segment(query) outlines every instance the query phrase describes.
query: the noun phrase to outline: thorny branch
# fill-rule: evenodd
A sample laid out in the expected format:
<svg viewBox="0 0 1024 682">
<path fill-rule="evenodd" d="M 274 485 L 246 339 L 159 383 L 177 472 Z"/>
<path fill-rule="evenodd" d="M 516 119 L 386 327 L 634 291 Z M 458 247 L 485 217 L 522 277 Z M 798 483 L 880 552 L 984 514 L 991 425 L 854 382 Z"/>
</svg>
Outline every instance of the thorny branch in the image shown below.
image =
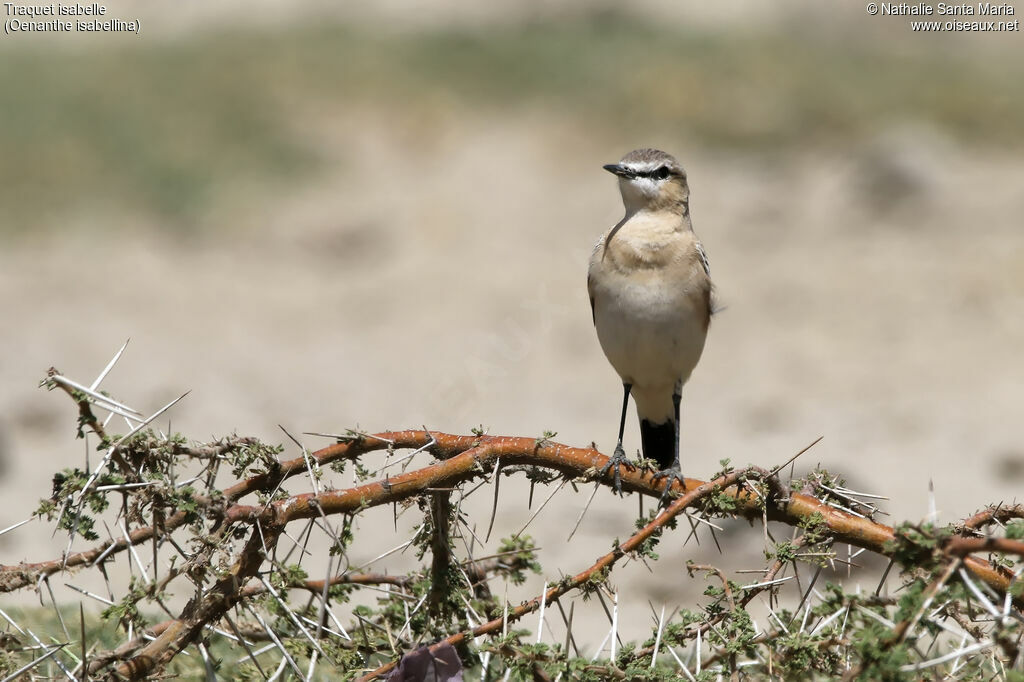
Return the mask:
<svg viewBox="0 0 1024 682">
<path fill-rule="evenodd" d="M 493 436 L 466 436 L 412 430 L 382 433 L 328 446 L 310 455 L 320 465 L 386 448 L 417 449 L 436 439 L 431 453 L 443 460 L 418 470 L 344 490 L 301 494 L 263 506 L 230 505 L 221 514 L 210 507 L 209 514 L 229 525 L 238 523 L 280 526 L 295 520 L 318 517 L 321 513 L 342 514 L 406 499 L 421 494 L 429 488 L 449 488 L 492 470 L 494 462 L 543 466 L 573 477 L 595 476 L 608 459 L 596 450 L 548 442 L 538 445 L 536 439 Z M 858 546 L 885 555 L 892 553 L 886 546 L 896 538 L 892 527 L 838 509 L 810 495 L 795 492 L 767 508 L 767 519 L 796 525 L 819 514 L 834 541 Z M 275 472 L 258 474 L 224 490 L 224 500 L 235 501 L 253 492 L 271 490 L 284 480 L 306 471 L 305 459 L 300 457 L 281 463 Z M 61 559 L 43 562 L 0 567 L 0 592 L 16 590 L 61 569 Z M 621 472 L 623 490 L 658 498 L 662 492 L 650 473 L 631 468 Z M 1011 576 L 982 560 L 968 556 L 967 565 L 972 574 L 1002 593 L 1008 588 Z M 129 544 L 122 538 L 67 557 L 62 563 L 70 568 L 89 563 L 102 554 L 123 551 Z M 737 514 L 758 519 L 765 510 L 763 502 L 748 491 L 724 491 L 737 502 Z M 154 536 L 152 527 L 142 527 L 130 533 L 131 545 L 146 542 Z M 185 513 L 168 516 L 163 525 L 170 531 L 185 523 Z M 704 483 L 696 479 L 686 479 L 685 492 L 693 491 Z M 210 506 L 212 501 L 197 496 L 197 502 Z M 608 486 L 612 480 L 606 475 L 601 482 Z M 967 552 L 986 551 L 982 546 Z"/>
<path fill-rule="evenodd" d="M 437 616 L 447 588 L 443 576 L 460 574 L 472 582 L 485 582 L 491 573 L 524 560 L 457 562 L 448 536 L 454 523 L 450 492 L 472 480 L 517 470 L 545 469 L 566 480 L 590 479 L 610 486 L 611 474 L 599 474 L 608 459 L 593 448 L 576 448 L 543 439 L 479 435 L 465 436 L 416 430 L 358 435 L 288 461 L 268 460 L 264 469 L 223 490 L 190 494 L 190 510 L 153 510 L 154 525 L 143 525 L 91 548 L 48 561 L 0 567 L 0 593 L 31 586 L 62 570 L 98 565 L 143 543 L 171 541 L 171 534 L 201 514 L 211 524 L 206 549 L 200 548 L 183 566 L 168 572 L 145 592 L 152 597 L 182 572 L 196 580 L 197 592 L 177 617 L 149 628 L 150 642 L 136 636 L 114 650 L 89 656 L 87 668 L 94 675 L 117 663 L 116 676 L 138 679 L 161 670 L 183 649 L 204 639 L 203 632 L 223 621 L 233 609 L 251 599 L 274 592 L 263 574 L 288 526 L 298 521 L 325 525 L 331 517 L 349 518 L 370 508 L 419 498 L 427 500 L 433 559 L 427 609 Z M 999 561 L 990 563 L 972 554 L 1024 557 L 1024 542 L 1016 538 L 979 536 L 979 529 L 1024 518 L 1024 506 L 993 506 L 961 523 L 959 535 L 936 535 L 887 526 L 859 513 L 849 513 L 831 500 L 845 492 L 825 486 L 821 495 L 790 491 L 772 471 L 753 467 L 724 473 L 709 483 L 690 478 L 674 487 L 675 500 L 629 538 L 576 575 L 562 579 L 537 597 L 475 626 L 436 640 L 431 650 L 503 631 L 507 625 L 577 589 L 585 593 L 598 588 L 616 563 L 660 535 L 683 510 L 695 509 L 783 523 L 806 530 L 791 546 L 792 553 L 806 544 L 848 543 L 888 557 L 913 569 L 929 551 L 941 557 L 942 572 L 928 586 L 921 606 L 899 624 L 885 646 L 901 646 L 933 600 L 961 566 L 999 599 L 1015 602 L 1014 573 Z M 342 490 L 314 488 L 314 493 L 278 495 L 287 480 L 335 462 L 354 460 L 379 450 L 427 450 L 438 460 L 434 464 Z M 160 451 L 160 457 L 205 460 L 213 467 L 256 441 L 234 437 L 195 447 L 145 433 L 126 443 L 112 459 L 130 485 L 150 486 L 141 473 L 153 464 L 147 454 Z M 295 579 L 284 584 L 325 598 L 330 588 L 345 585 L 374 585 L 412 591 L 419 578 L 348 571 L 319 580 Z M 773 589 L 776 576 L 796 555 L 780 555 L 764 575 L 764 581 L 736 596 L 727 577 L 715 566 L 690 566 L 719 575 L 730 613 L 744 608 L 756 594 Z M 247 533 L 246 543 L 208 588 L 204 586 L 202 565 L 219 542 Z M 91 397 L 68 382 L 55 381 L 78 405 L 80 421 L 108 445 L 112 441 L 92 411 Z M 660 499 L 662 488 L 647 470 L 630 467 L 620 472 L 622 489 Z M 677 638 L 707 635 L 728 616 L 728 612 L 689 627 Z M 973 626 L 955 602 L 948 612 L 966 630 Z M 385 674 L 397 664 L 397 658 L 364 675 L 367 680 Z M 999 645 L 1016 656 L 1020 647 L 1003 634 Z M 632 657 L 655 656 L 657 647 L 643 646 Z M 175 485 L 147 493 L 174 497 Z M 243 498 L 256 493 L 264 498 L 257 504 L 242 504 Z M 542 679 L 547 674 L 535 661 L 532 673 Z M 387 629 L 392 644 L 408 640 Z M 622 676 L 614 664 L 603 668 L 610 676 Z M 287 612 L 298 628 L 306 632 L 294 613 Z M 360 628 L 382 626 L 360 619 Z M 730 655 L 730 667 L 735 673 L 736 655 Z M 316 639 L 306 635 L 313 647 L 320 651 Z"/>
<path fill-rule="evenodd" d="M 666 509 L 627 540 L 600 558 L 590 567 L 570 578 L 564 579 L 541 595 L 509 611 L 508 616 L 496 618 L 473 629 L 469 634 L 461 631 L 430 647 L 433 652 L 445 644 L 456 646 L 468 639 L 500 631 L 505 623 L 516 620 L 539 609 L 542 603 L 554 603 L 557 599 L 571 590 L 583 587 L 589 583 L 599 583 L 615 563 L 628 554 L 636 551 L 653 536 L 661 531 L 671 520 L 698 501 L 713 493 L 728 488 L 753 473 L 750 469 L 731 473 L 695 487 L 673 501 Z M 397 663 L 393 662 L 384 665 L 361 678 L 360 682 L 382 676 L 391 670 Z"/>
</svg>

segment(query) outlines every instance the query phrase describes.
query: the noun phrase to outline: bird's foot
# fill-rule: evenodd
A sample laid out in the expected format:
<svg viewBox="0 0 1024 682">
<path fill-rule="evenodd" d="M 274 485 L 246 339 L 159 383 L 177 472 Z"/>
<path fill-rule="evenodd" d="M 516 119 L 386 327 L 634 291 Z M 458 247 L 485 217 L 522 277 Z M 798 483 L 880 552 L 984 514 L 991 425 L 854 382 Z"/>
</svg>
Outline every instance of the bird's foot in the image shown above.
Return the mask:
<svg viewBox="0 0 1024 682">
<path fill-rule="evenodd" d="M 621 444 L 617 445 L 613 454 L 605 466 L 601 468 L 599 472 L 602 476 L 607 474 L 609 470 L 613 470 L 613 489 L 621 498 L 622 494 L 621 477 L 620 470 L 623 465 L 633 469 L 633 463 L 627 458 L 624 450 Z"/>
<path fill-rule="evenodd" d="M 672 466 L 658 472 L 653 475 L 653 480 L 656 482 L 665 479 L 665 486 L 660 501 L 661 506 L 666 506 L 671 496 L 670 494 L 673 489 L 673 483 L 677 481 L 682 485 L 685 491 L 686 482 L 678 463 Z"/>
</svg>

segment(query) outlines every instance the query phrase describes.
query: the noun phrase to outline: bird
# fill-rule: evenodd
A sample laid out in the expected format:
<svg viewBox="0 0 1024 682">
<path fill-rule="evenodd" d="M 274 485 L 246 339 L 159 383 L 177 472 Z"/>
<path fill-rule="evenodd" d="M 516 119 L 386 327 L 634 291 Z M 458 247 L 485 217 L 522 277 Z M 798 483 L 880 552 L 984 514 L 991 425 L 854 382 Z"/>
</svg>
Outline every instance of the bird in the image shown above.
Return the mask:
<svg viewBox="0 0 1024 682">
<path fill-rule="evenodd" d="M 623 383 L 622 409 L 615 452 L 601 473 L 614 469 L 614 489 L 622 495 L 620 467 L 631 465 L 622 446 L 628 401 L 632 395 L 640 422 L 643 457 L 655 460 L 660 468 L 655 480 L 666 479 L 665 496 L 676 479 L 685 485 L 680 463 L 680 414 L 681 392 L 702 355 L 713 311 L 712 284 L 707 256 L 691 225 L 690 194 L 686 171 L 672 155 L 656 149 L 643 148 L 629 152 L 617 163 L 602 166 L 616 177 L 626 215 L 598 239 L 589 262 L 588 287 L 593 321 L 602 350 Z"/>
</svg>

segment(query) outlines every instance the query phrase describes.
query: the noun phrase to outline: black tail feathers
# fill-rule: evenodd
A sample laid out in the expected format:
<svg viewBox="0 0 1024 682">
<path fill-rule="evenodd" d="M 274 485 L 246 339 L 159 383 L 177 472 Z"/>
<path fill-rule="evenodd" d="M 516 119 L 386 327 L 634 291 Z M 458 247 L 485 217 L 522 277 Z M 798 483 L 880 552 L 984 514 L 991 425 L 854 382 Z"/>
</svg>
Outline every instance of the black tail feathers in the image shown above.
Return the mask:
<svg viewBox="0 0 1024 682">
<path fill-rule="evenodd" d="M 644 457 L 656 460 L 661 469 L 667 469 L 675 465 L 675 422 L 670 419 L 663 423 L 653 424 L 646 420 L 641 420 L 640 427 Z"/>
</svg>

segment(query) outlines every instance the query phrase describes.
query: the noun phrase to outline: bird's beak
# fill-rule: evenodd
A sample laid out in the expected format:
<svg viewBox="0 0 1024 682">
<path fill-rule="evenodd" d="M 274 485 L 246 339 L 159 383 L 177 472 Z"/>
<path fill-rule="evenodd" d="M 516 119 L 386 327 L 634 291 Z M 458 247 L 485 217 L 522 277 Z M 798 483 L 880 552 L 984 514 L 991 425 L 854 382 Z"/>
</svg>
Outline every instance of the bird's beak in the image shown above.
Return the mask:
<svg viewBox="0 0 1024 682">
<path fill-rule="evenodd" d="M 621 178 L 630 178 L 634 176 L 633 172 L 628 168 L 620 164 L 609 164 L 602 166 L 605 170 Z"/>
</svg>

